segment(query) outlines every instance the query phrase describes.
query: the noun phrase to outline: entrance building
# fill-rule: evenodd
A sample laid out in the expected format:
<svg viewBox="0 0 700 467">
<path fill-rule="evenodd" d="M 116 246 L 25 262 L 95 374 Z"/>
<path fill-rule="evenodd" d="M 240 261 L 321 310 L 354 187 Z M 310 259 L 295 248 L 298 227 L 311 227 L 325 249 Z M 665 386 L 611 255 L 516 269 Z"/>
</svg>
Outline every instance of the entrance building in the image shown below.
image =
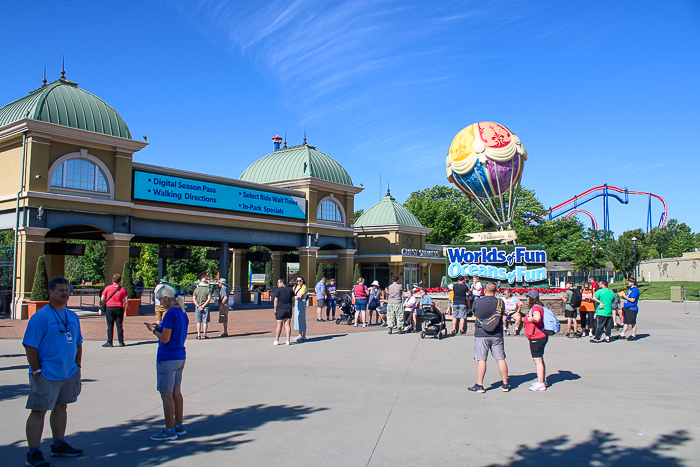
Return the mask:
<svg viewBox="0 0 700 467">
<path fill-rule="evenodd" d="M 348 172 L 335 160 L 303 141 L 301 145 L 289 147 L 279 137 L 273 138 L 273 152 L 252 163 L 237 179 L 205 174 L 193 170 L 163 167 L 135 161 L 133 156 L 149 144 L 134 139 L 125 121 L 110 105 L 66 78 L 63 71 L 60 79 L 44 85 L 0 109 L 0 230 L 14 230 L 16 240 L 11 281 L 13 318 L 21 318 L 22 305 L 30 296 L 38 257 L 44 255 L 49 279 L 64 274 L 68 239 L 97 240 L 106 242 L 105 281 L 109 285 L 113 273 L 121 272 L 130 255 L 132 243 L 158 244 L 167 254 L 172 246 L 202 246 L 218 250 L 220 277 L 226 277 L 232 260 L 234 276 L 233 287 L 249 288 L 247 253 L 253 245 L 269 249 L 275 279 L 287 275 L 287 262 L 298 261 L 299 271 L 312 286 L 320 263 L 328 274 L 336 277 L 340 290 L 350 290 L 356 260 L 369 281 L 377 279 L 385 286 L 393 273 L 404 277 L 406 281 L 437 285 L 444 272 L 444 260 L 429 255 L 442 256 L 441 247 L 424 244 L 428 230 L 390 196 L 368 210 L 353 226 L 354 196 L 364 188 L 354 186 Z M 160 258 L 158 276 L 164 275 L 166 258 Z M 387 206 L 394 210 L 394 216 L 384 215 Z"/>
<path fill-rule="evenodd" d="M 389 285 L 391 276 L 398 275 L 405 289 L 419 283 L 428 288 L 440 286 L 441 279 L 445 274 L 445 259 L 442 245 L 427 244 L 425 238 L 433 229 L 423 227 L 416 217 L 394 199 L 388 190 L 384 197 L 360 216 L 354 226 L 358 252 L 354 260 L 361 265 L 361 275 L 369 282 L 377 279 L 383 287 Z"/>
</svg>

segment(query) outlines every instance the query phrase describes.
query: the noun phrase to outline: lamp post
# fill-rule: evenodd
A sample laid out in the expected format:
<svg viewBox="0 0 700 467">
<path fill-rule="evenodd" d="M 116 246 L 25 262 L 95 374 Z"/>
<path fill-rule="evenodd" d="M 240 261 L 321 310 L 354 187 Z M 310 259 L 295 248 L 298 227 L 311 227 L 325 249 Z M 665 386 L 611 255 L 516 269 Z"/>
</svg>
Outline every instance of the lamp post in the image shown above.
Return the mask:
<svg viewBox="0 0 700 467">
<path fill-rule="evenodd" d="M 631 241 L 632 240 L 634 252 L 634 277 L 636 280 L 637 276 L 636 255 L 636 245 L 637 239 L 636 237 L 632 237 Z"/>
</svg>

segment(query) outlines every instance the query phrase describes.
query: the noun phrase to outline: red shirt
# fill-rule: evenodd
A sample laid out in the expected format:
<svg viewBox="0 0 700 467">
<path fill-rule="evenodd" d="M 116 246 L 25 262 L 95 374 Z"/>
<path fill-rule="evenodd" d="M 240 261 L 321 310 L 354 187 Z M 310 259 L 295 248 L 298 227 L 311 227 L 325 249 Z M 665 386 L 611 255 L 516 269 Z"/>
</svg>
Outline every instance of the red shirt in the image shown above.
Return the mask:
<svg viewBox="0 0 700 467">
<path fill-rule="evenodd" d="M 599 288 L 598 283 L 594 281 L 590 284 L 590 286 L 591 290 L 595 293 Z"/>
<path fill-rule="evenodd" d="M 107 299 L 106 306 L 111 307 L 124 307 L 124 300 L 127 296 L 127 293 L 122 286 L 115 294 L 115 290 L 120 286 L 117 284 L 113 284 L 108 286 L 103 290 L 102 295 Z"/>
<path fill-rule="evenodd" d="M 523 319 L 524 325 L 525 334 L 528 339 L 538 339 L 543 338 L 547 336 L 542 330 L 543 326 L 543 317 L 544 311 L 542 307 L 538 305 L 533 305 L 533 306 L 528 313 L 528 315 Z M 530 322 L 529 318 L 533 310 L 539 311 L 541 317 L 539 323 Z"/>
<path fill-rule="evenodd" d="M 355 297 L 355 299 L 366 299 L 368 298 L 366 286 L 359 284 L 358 284 L 354 286 L 353 290 Z"/>
</svg>

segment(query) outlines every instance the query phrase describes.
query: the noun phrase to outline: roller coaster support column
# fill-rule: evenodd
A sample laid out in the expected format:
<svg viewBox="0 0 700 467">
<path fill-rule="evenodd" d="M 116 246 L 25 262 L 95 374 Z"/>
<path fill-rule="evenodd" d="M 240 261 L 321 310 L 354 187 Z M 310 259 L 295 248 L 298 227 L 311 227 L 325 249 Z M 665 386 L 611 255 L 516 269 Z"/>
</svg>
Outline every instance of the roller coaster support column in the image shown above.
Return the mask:
<svg viewBox="0 0 700 467">
<path fill-rule="evenodd" d="M 648 199 L 648 209 L 647 226 L 646 233 L 650 233 L 649 232 L 652 228 L 652 222 L 651 201 L 651 193 L 649 193 Z"/>
<path fill-rule="evenodd" d="M 606 184 L 604 185 L 603 208 L 603 230 L 609 230 L 609 210 L 608 189 L 608 185 Z"/>
</svg>

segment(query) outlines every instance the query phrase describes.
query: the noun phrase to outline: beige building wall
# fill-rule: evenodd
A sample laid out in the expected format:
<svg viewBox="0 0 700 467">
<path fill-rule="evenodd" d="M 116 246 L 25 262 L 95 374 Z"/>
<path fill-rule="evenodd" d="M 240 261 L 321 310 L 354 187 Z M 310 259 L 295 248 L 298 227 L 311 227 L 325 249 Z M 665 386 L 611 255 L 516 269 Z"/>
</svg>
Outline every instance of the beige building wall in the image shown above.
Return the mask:
<svg viewBox="0 0 700 467">
<path fill-rule="evenodd" d="M 0 148 L 0 179 L 4 181 L 0 186 L 0 196 L 15 195 L 20 189 L 21 182 L 22 150 L 22 138 L 20 137 L 15 139 L 10 143 Z"/>
<path fill-rule="evenodd" d="M 639 263 L 640 280 L 652 282 L 689 281 L 696 281 L 700 282 L 700 259 L 687 259 L 683 257 L 678 258 L 646 260 Z"/>
</svg>

